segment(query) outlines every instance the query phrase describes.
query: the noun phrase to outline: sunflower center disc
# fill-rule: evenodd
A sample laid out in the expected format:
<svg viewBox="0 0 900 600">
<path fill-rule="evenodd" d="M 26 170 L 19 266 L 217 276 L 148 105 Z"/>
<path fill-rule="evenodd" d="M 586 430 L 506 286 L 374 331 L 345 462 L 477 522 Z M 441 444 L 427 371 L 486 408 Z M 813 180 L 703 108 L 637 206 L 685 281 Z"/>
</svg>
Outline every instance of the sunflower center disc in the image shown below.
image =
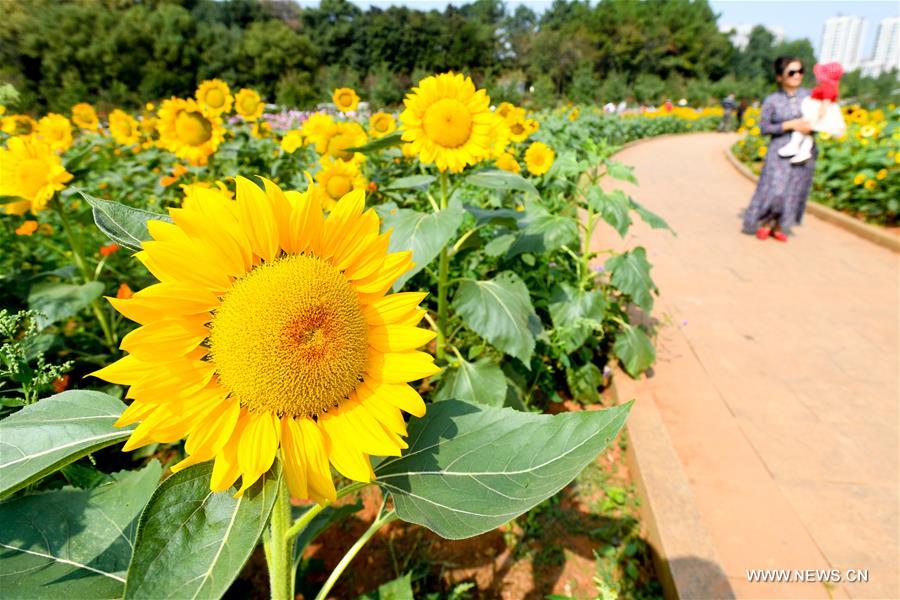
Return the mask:
<svg viewBox="0 0 900 600">
<path fill-rule="evenodd" d="M 192 146 L 198 146 L 208 141 L 211 137 L 211 124 L 199 113 L 191 111 L 181 111 L 176 118 L 176 131 L 179 138 L 183 143 Z"/>
<path fill-rule="evenodd" d="M 353 157 L 353 154 L 345 149 L 353 147 L 352 140 L 343 134 L 337 134 L 329 140 L 328 145 L 327 154 L 335 158 L 346 161 L 350 161 Z"/>
<path fill-rule="evenodd" d="M 254 113 L 257 109 L 257 102 L 255 98 L 249 97 L 245 97 L 242 102 L 242 108 L 245 114 L 249 115 Z"/>
<path fill-rule="evenodd" d="M 355 292 L 341 273 L 328 263 L 312 256 L 293 255 L 258 267 L 236 282 L 224 298 L 213 319 L 209 339 L 212 357 L 220 382 L 251 411 L 283 415 L 312 417 L 340 404 L 358 386 L 367 364 L 367 325 Z"/>
<path fill-rule="evenodd" d="M 217 108 L 221 108 L 225 102 L 225 98 L 223 92 L 219 89 L 213 88 L 208 91 L 206 95 L 206 102 L 210 107 Z"/>
<path fill-rule="evenodd" d="M 445 148 L 456 148 L 466 143 L 470 137 L 472 126 L 472 118 L 467 107 L 457 99 L 445 98 L 434 103 L 425 111 L 423 125 L 427 137 Z"/>
</svg>

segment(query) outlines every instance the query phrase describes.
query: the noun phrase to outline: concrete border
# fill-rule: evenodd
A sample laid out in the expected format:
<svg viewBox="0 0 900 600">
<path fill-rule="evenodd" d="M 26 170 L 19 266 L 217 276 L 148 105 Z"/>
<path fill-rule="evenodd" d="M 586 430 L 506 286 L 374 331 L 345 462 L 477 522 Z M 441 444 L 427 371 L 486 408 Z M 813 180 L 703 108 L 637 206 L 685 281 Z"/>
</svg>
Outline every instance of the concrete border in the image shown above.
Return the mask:
<svg viewBox="0 0 900 600">
<path fill-rule="evenodd" d="M 626 423 L 628 440 L 626 452 L 627 465 L 642 501 L 640 509 L 642 519 L 652 552 L 654 564 L 667 600 L 716 598 L 726 600 L 736 598 L 713 545 L 710 535 L 703 522 L 679 459 L 651 395 L 639 393 L 640 382 L 633 380 L 619 368 L 615 369 L 611 386 L 616 401 L 641 396 L 634 405 Z"/>
<path fill-rule="evenodd" d="M 856 235 L 876 244 L 896 252 L 900 253 L 900 235 L 896 235 L 864 222 L 824 205 L 811 201 L 807 205 L 807 211 L 820 219 L 842 228 Z M 758 182 L 758 176 L 754 173 L 734 155 L 729 147 L 725 152 L 728 160 L 738 172 L 754 183 Z"/>
</svg>

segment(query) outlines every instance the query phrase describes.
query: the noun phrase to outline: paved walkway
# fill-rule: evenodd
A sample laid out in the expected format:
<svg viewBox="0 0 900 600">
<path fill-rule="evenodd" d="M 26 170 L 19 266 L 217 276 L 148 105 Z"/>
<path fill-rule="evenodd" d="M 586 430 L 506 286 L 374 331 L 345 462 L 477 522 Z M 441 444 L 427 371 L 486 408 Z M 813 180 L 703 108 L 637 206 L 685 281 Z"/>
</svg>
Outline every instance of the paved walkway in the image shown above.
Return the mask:
<svg viewBox="0 0 900 600">
<path fill-rule="evenodd" d="M 727 134 L 706 133 L 657 139 L 626 149 L 616 158 L 635 167 L 640 187 L 623 186 L 636 200 L 664 217 L 678 235 L 636 224 L 624 241 L 604 226 L 594 237 L 594 248 L 646 247 L 661 296 L 652 316 L 658 320 L 658 362 L 651 377 L 627 386 L 640 402 L 653 402 L 661 416 L 722 566 L 738 598 L 900 598 L 898 538 L 900 502 L 898 495 L 898 404 L 900 400 L 900 266 L 898 255 L 809 215 L 788 244 L 741 235 L 739 213 L 748 202 L 754 187 L 727 162 L 722 152 L 737 138 Z M 828 586 L 817 583 L 766 584 L 748 583 L 746 569 L 868 569 L 869 583 L 843 583 Z"/>
</svg>

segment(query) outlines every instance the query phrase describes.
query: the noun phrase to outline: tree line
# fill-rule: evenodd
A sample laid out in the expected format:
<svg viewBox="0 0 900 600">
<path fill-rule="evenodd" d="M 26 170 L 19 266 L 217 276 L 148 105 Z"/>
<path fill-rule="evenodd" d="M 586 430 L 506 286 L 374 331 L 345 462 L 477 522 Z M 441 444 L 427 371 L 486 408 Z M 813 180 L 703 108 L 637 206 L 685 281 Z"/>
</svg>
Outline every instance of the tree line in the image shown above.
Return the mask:
<svg viewBox="0 0 900 600">
<path fill-rule="evenodd" d="M 63 110 L 85 99 L 100 105 L 139 106 L 148 99 L 191 95 L 199 81 L 217 76 L 234 86 L 258 89 L 268 100 L 291 106 L 309 106 L 328 99 L 331 88 L 348 84 L 362 90 L 375 105 L 388 106 L 400 103 L 406 89 L 424 75 L 452 69 L 469 73 L 497 99 L 546 106 L 564 99 L 578 102 L 621 101 L 656 103 L 668 98 L 704 103 L 731 93 L 750 99 L 764 96 L 772 87 L 769 64 L 779 54 L 794 54 L 813 64 L 813 49 L 808 39 L 777 43 L 765 28 L 755 28 L 745 49 L 735 48 L 728 34 L 718 31 L 717 16 L 706 0 L 605 0 L 598 2 L 557 0 L 540 16 L 523 4 L 511 9 L 501 0 L 477 0 L 458 7 L 425 11 L 401 6 L 363 10 L 347 0 L 321 0 L 317 7 L 302 7 L 290 0 L 0 0 L 5 22 L 0 28 L 0 85 L 0 89 L 14 90 L 18 110 Z M 852 75 L 853 93 L 868 101 L 884 101 L 897 93 L 896 73 L 875 79 Z"/>
</svg>

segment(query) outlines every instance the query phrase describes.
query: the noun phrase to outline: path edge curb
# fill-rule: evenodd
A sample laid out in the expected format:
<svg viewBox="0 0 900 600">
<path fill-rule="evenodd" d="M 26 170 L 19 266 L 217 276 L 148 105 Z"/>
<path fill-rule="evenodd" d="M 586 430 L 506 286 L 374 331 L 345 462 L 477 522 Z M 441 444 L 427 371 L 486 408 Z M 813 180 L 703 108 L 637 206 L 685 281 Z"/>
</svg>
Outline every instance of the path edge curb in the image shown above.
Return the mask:
<svg viewBox="0 0 900 600">
<path fill-rule="evenodd" d="M 711 537 L 696 506 L 696 502 L 674 447 L 652 397 L 646 395 L 636 400 L 625 426 L 627 435 L 626 462 L 641 501 L 640 514 L 651 550 L 652 557 L 666 600 L 705 598 L 734 599 L 735 595 L 713 545 Z M 616 403 L 636 397 L 639 385 L 617 366 L 611 381 L 612 395 Z"/>
<path fill-rule="evenodd" d="M 898 253 L 900 253 L 900 237 L 883 231 L 877 227 L 861 221 L 824 205 L 811 201 L 807 205 L 807 211 L 820 219 L 842 228 L 869 241 Z M 726 158 L 738 172 L 755 184 L 758 180 L 758 176 L 754 173 L 736 157 L 729 147 L 725 152 Z"/>
</svg>

